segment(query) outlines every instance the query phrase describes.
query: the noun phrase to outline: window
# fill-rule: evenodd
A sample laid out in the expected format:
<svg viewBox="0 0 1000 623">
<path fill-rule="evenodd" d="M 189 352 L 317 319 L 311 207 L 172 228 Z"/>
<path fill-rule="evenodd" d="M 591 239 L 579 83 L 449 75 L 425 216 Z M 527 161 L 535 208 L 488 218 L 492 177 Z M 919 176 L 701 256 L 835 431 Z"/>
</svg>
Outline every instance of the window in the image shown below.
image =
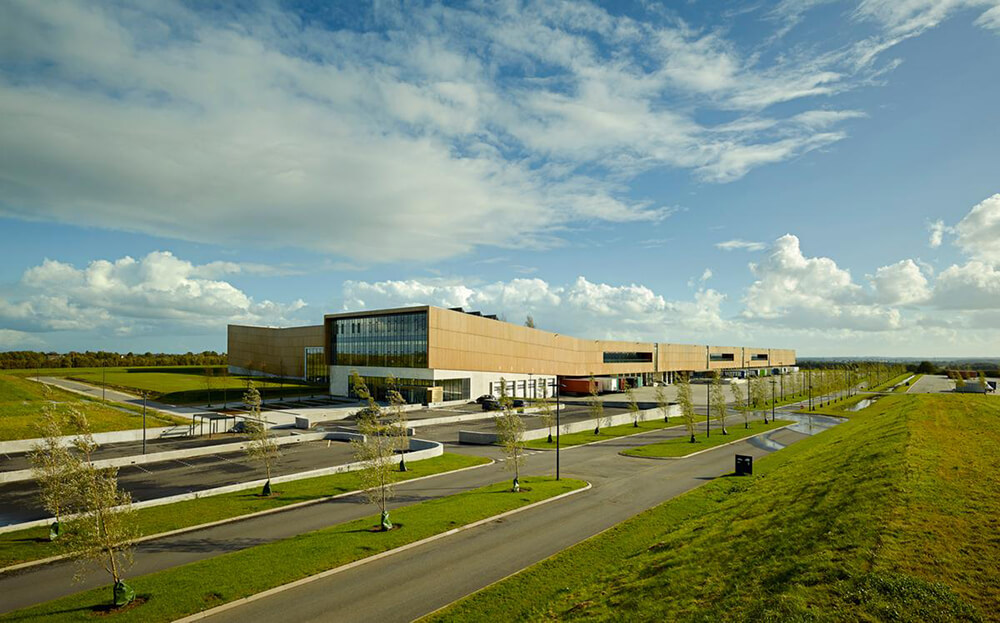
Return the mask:
<svg viewBox="0 0 1000 623">
<path fill-rule="evenodd" d="M 652 352 L 603 352 L 603 363 L 648 363 L 652 362 Z"/>
<path fill-rule="evenodd" d="M 752 355 L 752 361 L 768 361 L 769 358 L 767 353 L 762 353 L 760 354 L 756 354 Z"/>
<path fill-rule="evenodd" d="M 397 378 L 395 388 L 408 404 L 421 404 L 427 400 L 427 387 L 439 386 L 443 388 L 442 393 L 444 401 L 459 400 L 469 400 L 471 391 L 471 378 L 436 380 L 405 378 Z M 363 380 L 374 398 L 382 403 L 387 401 L 387 393 L 390 388 L 385 377 L 361 376 Z M 354 397 L 353 387 L 349 387 L 349 394 Z"/>
<path fill-rule="evenodd" d="M 734 353 L 711 353 L 709 357 L 711 362 L 731 362 L 735 361 L 735 357 Z"/>
<path fill-rule="evenodd" d="M 328 369 L 325 356 L 325 351 L 324 347 L 305 347 L 304 351 L 305 361 L 305 376 L 307 381 L 315 383 L 326 381 L 328 378 Z"/>
<path fill-rule="evenodd" d="M 331 361 L 332 365 L 393 367 L 427 367 L 427 316 L 426 312 L 411 312 L 358 318 L 331 318 Z"/>
</svg>

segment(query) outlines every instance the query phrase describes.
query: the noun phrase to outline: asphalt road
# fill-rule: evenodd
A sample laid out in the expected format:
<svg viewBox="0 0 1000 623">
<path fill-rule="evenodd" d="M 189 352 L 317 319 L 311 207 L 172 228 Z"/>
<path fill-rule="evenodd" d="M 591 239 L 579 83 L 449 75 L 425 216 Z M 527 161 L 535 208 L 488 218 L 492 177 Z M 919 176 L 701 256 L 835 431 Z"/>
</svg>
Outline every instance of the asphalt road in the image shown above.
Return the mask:
<svg viewBox="0 0 1000 623">
<path fill-rule="evenodd" d="M 250 459 L 243 452 L 217 454 L 123 467 L 119 471 L 119 485 L 131 494 L 135 502 L 249 481 L 265 477 L 263 467 L 257 462 Z M 276 476 L 347 463 L 353 460 L 352 448 L 345 442 L 333 442 L 328 446 L 325 440 L 283 446 L 279 463 L 272 473 Z M 36 484 L 31 480 L 0 485 L 0 526 L 43 518 L 50 516 L 39 505 Z"/>
<path fill-rule="evenodd" d="M 747 440 L 679 461 L 655 461 L 622 457 L 617 454 L 622 449 L 668 436 L 668 432 L 575 448 L 564 455 L 564 475 L 589 480 L 594 489 L 513 516 L 225 611 L 209 619 L 213 621 L 280 620 L 292 621 L 385 622 L 412 621 L 579 542 L 664 501 L 692 489 L 733 469 L 733 454 L 740 453 L 760 457 L 808 436 L 801 431 L 784 429 L 768 433 L 763 440 Z M 372 593 L 391 594 L 391 599 L 358 598 Z M 828 426 L 829 418 L 816 418 L 815 431 Z"/>
<path fill-rule="evenodd" d="M 680 461 L 652 461 L 618 456 L 620 449 L 684 435 L 684 431 L 674 428 L 567 450 L 562 455 L 563 474 L 592 481 L 594 490 L 514 516 L 501 524 L 494 524 L 440 541 L 441 546 L 428 548 L 427 557 L 390 557 L 390 576 L 401 584 L 404 597 L 383 612 L 371 612 L 371 600 L 365 600 L 365 612 L 351 612 L 352 598 L 386 581 L 379 564 L 364 565 L 350 575 L 337 575 L 350 588 L 310 585 L 310 599 L 315 605 L 286 606 L 283 595 L 249 605 L 253 613 L 234 610 L 227 618 L 254 616 L 263 607 L 267 619 L 294 620 L 321 617 L 327 620 L 408 620 L 444 604 L 712 478 L 732 470 L 733 454 L 738 451 L 761 456 L 806 436 L 806 432 L 787 430 L 771 432 L 766 439 L 748 440 Z M 354 498 L 341 499 L 140 544 L 130 576 L 143 574 L 306 532 L 371 514 L 371 507 Z M 106 576 L 94 574 L 82 584 L 71 584 L 74 566 L 66 561 L 0 576 L 0 594 L 5 595 L 0 611 L 9 611 L 106 583 Z M 393 507 L 447 495 L 511 477 L 497 465 L 400 485 Z M 552 473 L 554 458 L 552 452 L 537 452 L 528 456 L 525 473 Z M 816 417 L 813 432 L 819 432 L 832 419 Z M 497 448 L 477 446 L 478 453 L 499 457 Z M 442 574 L 452 578 L 443 591 Z M 427 568 L 435 568 L 435 574 L 425 574 Z"/>
</svg>

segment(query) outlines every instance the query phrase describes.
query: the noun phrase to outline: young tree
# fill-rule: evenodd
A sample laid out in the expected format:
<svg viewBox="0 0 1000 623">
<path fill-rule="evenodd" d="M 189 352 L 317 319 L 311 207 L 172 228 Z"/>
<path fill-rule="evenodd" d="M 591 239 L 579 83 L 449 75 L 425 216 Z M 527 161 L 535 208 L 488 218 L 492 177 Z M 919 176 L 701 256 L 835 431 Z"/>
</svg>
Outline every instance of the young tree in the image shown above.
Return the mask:
<svg viewBox="0 0 1000 623">
<path fill-rule="evenodd" d="M 553 443 L 553 428 L 556 423 L 555 414 L 552 407 L 552 403 L 548 396 L 548 390 L 547 386 L 543 384 L 542 389 L 542 395 L 538 402 L 538 414 L 548 431 L 547 443 Z"/>
<path fill-rule="evenodd" d="M 214 370 L 210 367 L 205 367 L 203 375 L 204 381 L 207 392 L 207 407 L 212 408 L 211 393 L 213 386 L 214 375 L 213 377 Z"/>
<path fill-rule="evenodd" d="M 526 317 L 525 323 L 524 323 L 526 327 L 531 328 L 536 328 L 535 322 L 532 315 L 528 314 Z"/>
<path fill-rule="evenodd" d="M 352 372 L 352 386 L 357 396 L 368 401 L 368 406 L 363 416 L 358 419 L 358 429 L 362 436 L 359 440 L 352 441 L 355 459 L 362 465 L 360 472 L 366 498 L 380 510 L 380 531 L 387 531 L 393 528 L 389 516 L 387 504 L 394 494 L 394 484 L 397 472 L 394 468 L 394 460 L 395 452 L 399 445 L 399 436 L 392 425 L 384 425 L 380 420 L 381 411 L 363 380 L 356 372 Z"/>
<path fill-rule="evenodd" d="M 669 410 L 670 404 L 667 399 L 666 393 L 662 385 L 657 385 L 655 389 L 655 398 L 660 412 L 663 417 L 665 424 L 669 419 Z"/>
<path fill-rule="evenodd" d="M 984 393 L 987 391 L 987 380 L 984 372 L 979 370 L 978 376 L 978 380 L 980 388 Z"/>
<path fill-rule="evenodd" d="M 693 403 L 693 399 L 689 375 L 687 372 L 679 372 L 676 380 L 678 401 L 681 408 L 681 416 L 690 437 L 690 442 L 695 444 L 695 415 Z"/>
<path fill-rule="evenodd" d="M 593 419 L 596 423 L 594 431 L 594 435 L 599 435 L 601 424 L 604 419 L 604 405 L 599 396 L 598 384 L 592 375 L 590 377 L 590 397 L 587 402 L 588 408 Z"/>
<path fill-rule="evenodd" d="M 629 410 L 633 420 L 633 427 L 638 427 L 638 423 L 640 416 L 640 408 L 638 404 L 632 387 L 629 385 L 626 390 Z"/>
<path fill-rule="evenodd" d="M 49 535 L 50 542 L 59 537 L 61 526 L 60 521 L 63 514 L 72 508 L 77 497 L 77 474 L 79 470 L 79 461 L 62 442 L 64 419 L 59 417 L 54 407 L 46 403 L 42 409 L 42 415 L 37 426 L 42 443 L 34 445 L 29 455 L 43 508 L 52 514 L 54 521 L 50 526 Z"/>
<path fill-rule="evenodd" d="M 249 436 L 246 452 L 251 459 L 260 461 L 264 467 L 266 475 L 266 481 L 262 490 L 261 496 L 271 496 L 271 478 L 272 470 L 280 457 L 280 449 L 275 439 L 269 435 L 267 420 L 262 416 L 261 405 L 261 396 L 251 381 L 250 387 L 244 395 L 243 399 L 248 408 L 248 416 L 245 423 Z"/>
<path fill-rule="evenodd" d="M 132 563 L 131 548 L 138 536 L 135 514 L 129 493 L 118 488 L 117 468 L 97 468 L 93 462 L 93 453 L 97 447 L 83 413 L 75 412 L 71 414 L 72 426 L 82 432 L 72 443 L 81 457 L 75 480 L 77 488 L 76 515 L 67 524 L 65 540 L 68 551 L 78 559 L 79 565 L 75 579 L 81 579 L 89 567 L 96 565 L 104 569 L 113 579 L 113 604 L 119 608 L 134 600 L 135 592 L 123 579 L 124 572 Z"/>
<path fill-rule="evenodd" d="M 512 402 L 506 392 L 506 381 L 501 377 L 498 401 L 502 409 L 495 418 L 498 440 L 504 452 L 506 458 L 504 469 L 514 471 L 514 477 L 512 491 L 516 492 L 520 491 L 519 476 L 519 470 L 524 461 L 524 423 L 520 416 L 512 406 Z"/>
<path fill-rule="evenodd" d="M 744 394 L 735 382 L 730 385 L 732 395 L 734 399 L 734 408 L 742 414 L 744 421 L 745 429 L 749 429 L 750 411 L 746 402 Z"/>
<path fill-rule="evenodd" d="M 763 377 L 759 375 L 755 375 L 749 378 L 751 399 L 753 406 L 763 405 L 766 401 L 766 390 Z"/>
<path fill-rule="evenodd" d="M 396 440 L 396 450 L 400 453 L 399 472 L 406 472 L 405 454 L 409 449 L 409 439 L 406 414 L 404 407 L 407 403 L 402 394 L 398 389 L 396 378 L 391 373 L 386 377 L 387 393 L 391 416 L 388 425 Z"/>
<path fill-rule="evenodd" d="M 712 375 L 709 399 L 712 414 L 721 427 L 723 436 L 728 434 L 725 425 L 725 420 L 727 416 L 727 408 L 726 399 L 720 373 L 715 370 Z"/>
</svg>

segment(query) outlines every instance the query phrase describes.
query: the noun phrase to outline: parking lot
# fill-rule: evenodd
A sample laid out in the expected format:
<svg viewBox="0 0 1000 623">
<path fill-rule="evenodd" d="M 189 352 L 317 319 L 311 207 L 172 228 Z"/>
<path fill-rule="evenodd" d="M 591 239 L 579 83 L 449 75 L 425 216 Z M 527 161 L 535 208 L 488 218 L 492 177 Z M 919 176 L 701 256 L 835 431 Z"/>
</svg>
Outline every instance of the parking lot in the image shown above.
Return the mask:
<svg viewBox="0 0 1000 623">
<path fill-rule="evenodd" d="M 260 463 L 249 459 L 244 452 L 214 454 L 205 456 L 123 467 L 119 471 L 119 480 L 121 487 L 132 494 L 134 502 L 213 488 L 263 478 L 264 471 Z M 283 446 L 277 467 L 271 473 L 276 476 L 347 463 L 354 459 L 350 443 L 340 442 L 315 441 Z M 36 484 L 32 481 L 0 485 L 0 526 L 49 516 L 39 505 Z"/>
</svg>

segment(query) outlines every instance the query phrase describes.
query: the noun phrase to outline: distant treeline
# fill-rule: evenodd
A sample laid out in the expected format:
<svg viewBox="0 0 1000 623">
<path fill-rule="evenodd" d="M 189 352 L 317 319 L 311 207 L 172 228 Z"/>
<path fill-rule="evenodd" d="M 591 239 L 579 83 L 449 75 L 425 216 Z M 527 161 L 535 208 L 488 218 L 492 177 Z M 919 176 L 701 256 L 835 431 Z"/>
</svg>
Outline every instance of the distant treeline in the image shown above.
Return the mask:
<svg viewBox="0 0 1000 623">
<path fill-rule="evenodd" d="M 207 351 L 199 353 L 171 354 L 147 352 L 143 354 L 107 352 L 103 351 L 93 352 L 46 353 L 33 351 L 0 352 L 0 369 L 70 368 L 81 368 L 106 366 L 111 367 L 164 366 L 208 366 L 227 365 L 227 354 Z"/>
</svg>

